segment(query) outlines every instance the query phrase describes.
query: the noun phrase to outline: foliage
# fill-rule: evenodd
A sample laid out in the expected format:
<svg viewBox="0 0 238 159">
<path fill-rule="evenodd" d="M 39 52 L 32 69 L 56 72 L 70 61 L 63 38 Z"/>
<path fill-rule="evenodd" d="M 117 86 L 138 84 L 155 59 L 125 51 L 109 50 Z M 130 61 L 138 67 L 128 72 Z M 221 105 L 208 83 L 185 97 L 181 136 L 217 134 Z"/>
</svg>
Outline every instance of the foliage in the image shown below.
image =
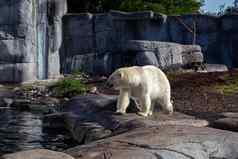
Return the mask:
<svg viewBox="0 0 238 159">
<path fill-rule="evenodd" d="M 233 14 L 238 14 L 238 0 L 234 0 L 233 5 L 231 6 L 227 6 L 226 8 L 225 4 L 221 5 L 218 12 L 215 14 L 220 16 L 224 15 Z"/>
<path fill-rule="evenodd" d="M 226 8 L 224 13 L 225 15 L 230 14 L 238 14 L 238 8 L 234 7 L 235 6 L 231 6 Z"/>
<path fill-rule="evenodd" d="M 55 96 L 60 97 L 71 97 L 82 94 L 86 93 L 87 89 L 88 90 L 85 84 L 83 84 L 80 80 L 71 78 L 66 78 L 62 80 L 61 80 L 54 84 L 55 85 L 50 86 L 50 88 Z"/>
<path fill-rule="evenodd" d="M 201 1 L 195 0 L 93 0 L 84 0 L 80 1 L 80 4 L 79 1 L 77 6 L 77 1 L 71 0 L 69 0 L 69 6 L 71 7 L 81 6 L 76 12 L 101 12 L 106 12 L 110 10 L 133 11 L 140 11 L 151 10 L 157 12 L 163 13 L 169 15 L 181 14 L 194 13 L 198 12 L 200 8 L 203 4 L 205 0 L 199 0 Z M 72 11 L 75 10 L 72 8 L 70 12 L 74 12 L 76 11 Z"/>
<path fill-rule="evenodd" d="M 70 78 L 80 80 L 80 81 L 85 83 L 86 82 L 88 81 L 89 77 L 89 75 L 85 73 L 81 70 L 74 70 L 70 76 L 69 75 Z"/>
<path fill-rule="evenodd" d="M 165 73 L 167 77 L 169 80 L 170 81 L 175 81 L 178 76 L 184 75 L 188 74 L 185 72 L 182 71 L 184 70 L 178 70 L 174 71 L 170 70 L 172 71 L 168 70 L 170 71 L 165 71 Z"/>
<path fill-rule="evenodd" d="M 215 87 L 217 91 L 222 93 L 223 94 L 228 95 L 238 93 L 238 78 L 237 76 L 233 76 L 227 75 L 225 76 L 224 77 L 224 81 L 226 81 L 222 84 L 220 84 Z"/>
</svg>

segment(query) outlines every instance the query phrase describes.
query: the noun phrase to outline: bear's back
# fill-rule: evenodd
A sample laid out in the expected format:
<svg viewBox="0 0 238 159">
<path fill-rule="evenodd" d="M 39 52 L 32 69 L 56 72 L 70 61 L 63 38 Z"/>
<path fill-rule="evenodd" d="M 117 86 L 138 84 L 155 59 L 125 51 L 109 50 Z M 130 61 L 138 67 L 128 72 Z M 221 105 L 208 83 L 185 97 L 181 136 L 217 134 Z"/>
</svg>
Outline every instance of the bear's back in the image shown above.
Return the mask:
<svg viewBox="0 0 238 159">
<path fill-rule="evenodd" d="M 142 80 L 146 83 L 147 87 L 150 91 L 152 96 L 155 98 L 163 94 L 168 91 L 170 91 L 170 85 L 168 80 L 167 77 L 164 72 L 155 66 L 147 65 L 142 67 L 144 74 L 144 80 Z"/>
</svg>

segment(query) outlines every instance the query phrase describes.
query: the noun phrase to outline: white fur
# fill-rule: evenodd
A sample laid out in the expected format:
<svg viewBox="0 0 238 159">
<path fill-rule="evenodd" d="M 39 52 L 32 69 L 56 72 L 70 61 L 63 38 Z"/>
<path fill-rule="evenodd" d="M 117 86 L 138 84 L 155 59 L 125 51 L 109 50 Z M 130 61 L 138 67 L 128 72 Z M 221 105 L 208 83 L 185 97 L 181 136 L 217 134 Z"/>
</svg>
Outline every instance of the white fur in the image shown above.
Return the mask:
<svg viewBox="0 0 238 159">
<path fill-rule="evenodd" d="M 135 99 L 141 107 L 143 109 L 138 114 L 145 116 L 152 115 L 153 109 L 155 104 L 160 104 L 164 110 L 168 113 L 173 113 L 173 107 L 170 99 L 171 97 L 171 90 L 169 82 L 165 74 L 158 68 L 151 65 L 141 67 L 137 66 L 121 68 L 115 71 L 108 79 L 108 83 L 112 84 L 114 88 L 120 90 L 120 94 L 118 98 L 117 107 L 117 112 L 122 113 L 126 113 L 126 110 L 129 104 L 129 98 L 131 97 Z"/>
</svg>

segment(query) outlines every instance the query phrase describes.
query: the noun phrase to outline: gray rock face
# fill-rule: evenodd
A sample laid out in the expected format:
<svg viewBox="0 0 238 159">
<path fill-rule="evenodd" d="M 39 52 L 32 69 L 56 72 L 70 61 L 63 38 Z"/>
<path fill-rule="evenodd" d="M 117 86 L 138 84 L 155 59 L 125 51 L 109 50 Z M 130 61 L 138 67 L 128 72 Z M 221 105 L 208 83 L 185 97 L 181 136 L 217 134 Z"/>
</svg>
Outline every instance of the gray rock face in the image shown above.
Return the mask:
<svg viewBox="0 0 238 159">
<path fill-rule="evenodd" d="M 119 67 L 131 65 L 140 65 L 151 64 L 165 68 L 200 62 L 204 60 L 210 64 L 218 63 L 227 65 L 228 68 L 237 67 L 238 63 L 237 56 L 234 50 L 238 49 L 235 43 L 237 43 L 237 37 L 236 27 L 238 24 L 237 15 L 229 15 L 221 17 L 217 17 L 201 15 L 168 16 L 150 11 L 126 13 L 117 11 L 112 11 L 105 14 L 92 14 L 88 13 L 78 14 L 68 14 L 64 16 L 67 11 L 67 0 L 13 0 L 10 2 L 7 0 L 2 0 L 0 6 L 0 48 L 1 52 L 0 61 L 1 73 L 8 72 L 6 76 L 0 78 L 0 82 L 18 82 L 41 79 L 58 77 L 61 69 L 62 73 L 70 73 L 74 71 L 82 70 L 94 74 L 109 74 Z M 151 50 L 154 46 L 155 44 L 157 49 Z M 132 44 L 131 40 L 138 41 Z M 21 68 L 17 68 L 20 64 Z"/>
<path fill-rule="evenodd" d="M 176 67 L 180 67 L 184 66 L 188 64 L 197 63 L 203 63 L 203 55 L 199 46 L 195 45 L 182 45 L 175 43 L 162 42 L 154 41 L 134 40 L 130 40 L 123 43 L 119 43 L 116 48 L 120 50 L 118 54 L 116 50 L 112 52 L 108 52 L 100 54 L 90 53 L 76 55 L 70 56 L 66 59 L 65 67 L 67 73 L 71 72 L 75 70 L 83 70 L 89 73 L 94 74 L 109 74 L 113 72 L 116 68 L 124 66 L 133 65 L 141 65 L 139 66 L 148 65 L 153 65 L 163 68 L 161 69 L 166 69 Z"/>
<path fill-rule="evenodd" d="M 168 16 L 151 12 L 124 13 L 124 12 L 113 11 L 106 14 L 90 14 L 68 15 L 64 16 L 66 26 L 71 26 L 74 28 L 83 28 L 80 30 L 78 29 L 75 34 L 70 27 L 65 27 L 64 31 L 68 37 L 64 37 L 65 50 L 64 55 L 66 55 L 67 62 L 62 60 L 63 68 L 62 66 L 64 72 L 72 72 L 72 67 L 66 67 L 75 63 L 75 56 L 81 55 L 87 57 L 90 55 L 95 54 L 92 64 L 98 59 L 105 59 L 104 56 L 108 57 L 108 53 L 110 53 L 110 57 L 117 55 L 117 59 L 121 62 L 116 63 L 117 67 L 120 66 L 134 65 L 133 60 L 131 61 L 132 52 L 126 52 L 128 45 L 132 50 L 142 52 L 146 50 L 146 52 L 138 55 L 142 58 L 146 57 L 145 64 L 148 63 L 158 65 L 154 60 L 154 55 L 147 52 L 152 51 L 147 48 L 149 42 L 155 41 L 160 42 L 171 42 L 185 45 L 183 47 L 167 44 L 167 48 L 163 49 L 160 46 L 161 59 L 159 59 L 158 63 L 161 67 L 170 66 L 170 63 L 185 63 L 189 64 L 195 62 L 200 62 L 204 58 L 205 63 L 214 64 L 225 64 L 230 68 L 238 66 L 237 56 L 234 51 L 238 49 L 234 44 L 237 41 L 235 28 L 237 21 L 237 15 L 229 15 L 221 17 L 216 17 L 204 15 L 194 15 L 172 16 Z M 181 50 L 188 50 L 183 55 L 181 60 L 179 55 L 173 53 L 173 59 L 176 61 L 171 60 L 171 52 L 178 52 Z M 147 43 L 143 43 L 131 44 L 130 40 L 143 41 L 147 41 Z M 73 70 L 79 69 L 85 64 L 78 61 L 78 67 L 73 68 Z M 112 70 L 112 66 L 108 65 L 106 70 Z M 90 72 L 97 73 L 96 69 Z M 140 59 L 139 65 L 144 65 L 142 64 Z M 155 52 L 156 56 L 159 54 Z M 112 63 L 110 61 L 105 63 Z M 154 46 L 149 46 L 150 48 Z"/>
<path fill-rule="evenodd" d="M 68 128 L 79 142 L 86 145 L 79 146 L 65 151 L 67 153 L 75 157 L 75 158 L 90 159 L 102 158 L 108 156 L 113 159 L 126 158 L 154 158 L 169 159 L 167 158 L 180 159 L 185 159 L 189 158 L 200 159 L 217 158 L 232 159 L 236 159 L 238 155 L 238 151 L 236 147 L 238 146 L 238 134 L 231 132 L 205 127 L 208 122 L 201 120 L 196 120 L 192 117 L 180 113 L 176 113 L 171 116 L 156 112 L 151 118 L 143 118 L 131 112 L 136 112 L 136 110 L 128 110 L 128 114 L 124 115 L 115 114 L 114 111 L 116 103 L 115 96 L 97 95 L 88 95 L 76 97 L 69 101 L 65 106 L 66 113 L 65 117 Z M 135 106 L 130 105 L 130 109 Z M 100 139 L 102 140 L 91 142 Z"/>
<path fill-rule="evenodd" d="M 168 16 L 150 11 L 127 13 L 116 11 L 112 11 L 105 14 L 92 14 L 88 13 L 78 14 L 68 14 L 64 16 L 67 11 L 67 0 L 13 0 L 10 2 L 7 0 L 2 0 L 0 6 L 0 48 L 1 52 L 0 61 L 0 66 L 4 72 L 12 72 L 0 78 L 0 82 L 15 82 L 58 77 L 60 68 L 63 73 L 70 73 L 74 71 L 82 70 L 94 74 L 108 74 L 117 68 L 122 66 L 152 64 L 157 65 L 164 68 L 193 63 L 204 61 L 210 64 L 224 64 L 229 68 L 238 67 L 237 53 L 235 53 L 237 40 L 237 35 L 238 15 L 230 15 L 218 17 L 203 15 Z M 157 50 L 151 49 L 155 43 Z M 132 40 L 138 41 L 132 45 Z M 23 65 L 17 70 L 18 65 Z M 32 68 L 29 70 L 25 67 Z"/>
<path fill-rule="evenodd" d="M 3 82 L 20 82 L 29 81 L 33 81 L 37 79 L 35 75 L 36 75 L 36 63 L 14 63 L 10 64 L 0 64 L 0 74 L 3 76 L 0 76 L 0 81 Z"/>
<path fill-rule="evenodd" d="M 205 64 L 205 71 L 208 72 L 223 72 L 228 71 L 228 69 L 226 65 L 218 64 Z"/>
<path fill-rule="evenodd" d="M 159 121 L 156 120 L 168 120 L 165 122 L 170 125 L 178 122 L 175 120 L 179 120 L 181 126 L 185 124 L 200 126 L 208 124 L 203 121 L 197 120 L 193 120 L 193 118 L 185 115 L 176 114 L 172 117 L 169 117 L 163 114 L 157 114 L 149 120 L 146 120 L 145 119 L 132 113 L 139 112 L 133 100 L 131 100 L 131 103 L 127 111 L 129 114 L 123 116 L 118 114 L 114 113 L 116 109 L 116 96 L 110 96 L 101 94 L 99 95 L 91 95 L 75 97 L 66 103 L 63 115 L 65 119 L 67 127 L 72 133 L 74 137 L 79 143 L 83 143 L 92 141 L 120 133 L 124 131 L 131 130 L 140 126 L 153 125 Z M 162 122 L 158 124 L 162 125 L 166 123 L 164 122 Z"/>
<path fill-rule="evenodd" d="M 57 152 L 44 149 L 34 149 L 36 150 L 31 150 L 25 151 L 9 154 L 2 156 L 3 159 L 74 159 L 73 157 L 67 154 L 61 152 Z"/>
<path fill-rule="evenodd" d="M 101 96 L 89 95 L 91 96 L 86 96 L 76 97 L 69 101 L 66 106 L 64 111 L 69 113 L 65 115 L 65 119 L 67 127 L 72 133 L 74 138 L 80 143 L 87 141 L 87 142 L 102 138 L 111 135 L 112 132 L 107 127 L 102 125 L 109 125 L 109 123 L 111 127 L 115 127 L 113 125 L 117 126 L 117 122 L 109 119 L 105 119 L 100 122 L 102 122 L 101 124 L 96 122 L 90 122 L 91 118 L 90 116 L 93 116 L 95 111 L 100 111 L 100 108 L 106 107 L 111 105 L 116 102 L 116 97 L 105 96 Z M 80 105 L 77 108 L 76 105 Z M 79 120 L 83 122 L 78 122 Z"/>
<path fill-rule="evenodd" d="M 212 125 L 213 127 L 221 129 L 226 130 L 238 131 L 238 113 L 226 112 L 225 113 L 221 113 L 220 116 L 220 118 L 214 121 L 213 121 Z"/>
<path fill-rule="evenodd" d="M 220 53 L 215 54 L 214 52 L 218 52 L 217 45 L 218 42 L 214 38 L 219 38 L 218 33 L 220 33 L 217 22 L 218 18 L 198 15 L 197 17 L 192 15 L 186 16 L 170 17 L 152 12 L 125 13 L 116 11 L 105 14 L 72 14 L 64 16 L 64 50 L 62 53 L 62 71 L 68 73 L 78 69 L 79 70 L 85 70 L 90 73 L 97 74 L 99 71 L 101 75 L 110 73 L 115 69 L 119 67 L 131 65 L 138 65 L 153 64 L 164 68 L 189 64 L 194 63 L 202 63 L 204 60 L 209 63 L 222 63 Z M 195 38 L 193 36 L 194 34 L 190 32 L 194 28 L 191 28 L 194 20 L 196 20 L 196 27 L 199 28 Z M 83 59 L 89 59 L 90 63 L 87 67 Z M 72 28 L 80 28 L 83 28 L 74 32 Z M 199 45 L 190 45 L 195 43 Z M 172 41 L 175 43 L 170 43 Z"/>
<path fill-rule="evenodd" d="M 138 64 L 145 62 L 145 65 L 150 64 L 158 66 L 164 69 L 176 66 L 183 66 L 188 64 L 197 63 L 202 63 L 203 61 L 203 54 L 202 54 L 200 46 L 194 45 L 182 45 L 174 43 L 163 42 L 153 41 L 149 41 L 131 40 L 126 43 L 124 48 L 126 52 L 131 52 L 129 51 L 136 52 L 140 52 L 145 51 L 144 56 L 145 57 L 138 58 L 138 54 L 137 57 L 137 61 L 139 62 Z M 147 51 L 154 52 L 155 57 L 151 54 L 145 53 L 147 52 Z M 146 57 L 145 54 L 147 55 Z"/>
<path fill-rule="evenodd" d="M 0 82 L 22 82 L 36 80 L 36 79 L 51 78 L 59 75 L 60 66 L 59 59 L 59 50 L 61 47 L 62 39 L 61 34 L 62 36 L 61 18 L 66 12 L 67 7 L 66 0 L 62 0 L 58 1 L 54 0 L 49 1 L 43 0 L 13 0 L 10 2 L 7 0 L 2 0 L 0 6 L 0 14 L 2 15 L 0 18 L 0 48 L 1 52 L 0 61 L 0 72 L 2 76 L 0 78 Z"/>
<path fill-rule="evenodd" d="M 92 28 L 93 30 L 93 16 L 94 15 L 85 13 L 86 14 L 72 15 L 71 14 L 64 17 L 63 18 L 64 36 L 63 34 L 64 42 L 67 41 L 67 43 L 64 43 L 65 52 L 65 56 L 70 55 L 76 55 L 90 53 L 94 53 L 95 46 L 94 46 L 93 42 L 93 38 L 94 34 Z"/>
<path fill-rule="evenodd" d="M 80 159 L 92 159 L 101 158 L 106 155 L 110 155 L 110 158 L 115 159 L 119 159 L 123 158 L 125 159 L 136 158 L 141 159 L 145 158 L 158 159 L 158 158 L 163 159 L 188 159 L 186 158 L 201 159 L 219 158 L 228 159 L 237 159 L 238 153 L 236 148 L 237 144 L 237 134 L 235 133 L 208 128 L 199 128 L 184 126 L 161 126 L 163 127 L 138 129 L 134 131 L 123 134 L 119 136 L 114 137 L 89 144 L 84 146 L 80 146 L 68 150 L 65 152 Z"/>
<path fill-rule="evenodd" d="M 201 47 L 197 45 L 183 45 L 182 48 L 183 48 L 182 51 L 182 57 L 183 65 L 195 63 L 200 63 L 204 62 L 204 58 L 202 53 L 201 51 Z"/>
<path fill-rule="evenodd" d="M 158 68 L 159 64 L 157 58 L 154 52 L 149 51 L 145 51 L 143 52 L 138 52 L 135 58 L 136 61 L 135 62 L 138 66 L 151 65 L 157 66 Z"/>
<path fill-rule="evenodd" d="M 0 80 L 2 82 L 17 82 L 29 80 L 35 80 L 36 78 L 35 64 L 36 50 L 34 23 L 35 18 L 33 15 L 33 1 L 21 0 L 13 1 L 10 3 L 6 0 L 2 0 L 0 7 L 0 14 L 2 15 L 0 19 L 0 48 L 1 52 L 0 63 L 0 71 L 1 75 Z"/>
<path fill-rule="evenodd" d="M 63 15 L 65 15 L 67 11 L 67 1 L 65 0 L 49 0 L 51 1 L 43 0 L 37 0 L 35 6 L 37 19 L 36 20 L 36 26 L 35 31 L 37 39 L 36 38 L 37 48 L 37 78 L 39 79 L 54 78 L 59 76 L 60 74 L 60 56 L 59 52 L 62 48 L 62 19 Z"/>
<path fill-rule="evenodd" d="M 216 120 L 214 123 L 214 127 L 226 130 L 229 130 L 238 131 L 238 118 L 223 118 Z"/>
<path fill-rule="evenodd" d="M 152 51 L 154 52 L 158 62 L 157 61 L 159 67 L 164 68 L 172 67 L 175 65 L 180 65 L 180 67 L 183 63 L 182 58 L 182 46 L 178 44 L 168 43 L 164 42 L 148 41 L 130 41 L 126 43 L 125 48 L 126 50 L 131 51 Z M 141 61 L 143 60 L 142 58 Z"/>
<path fill-rule="evenodd" d="M 76 97 L 67 102 L 64 108 L 64 112 L 61 118 L 64 118 L 66 126 L 71 132 L 73 136 L 79 143 L 83 144 L 97 140 L 103 138 L 118 134 L 135 129 L 139 127 L 160 125 L 175 125 L 173 124 L 182 125 L 190 125 L 200 127 L 208 125 L 207 121 L 201 120 L 196 120 L 192 117 L 178 113 L 176 113 L 172 116 L 168 116 L 162 113 L 155 112 L 155 115 L 147 119 L 134 114 L 139 111 L 132 99 L 126 115 L 121 115 L 114 113 L 116 108 L 116 96 L 111 96 L 100 94 L 98 95 L 89 95 Z"/>
</svg>

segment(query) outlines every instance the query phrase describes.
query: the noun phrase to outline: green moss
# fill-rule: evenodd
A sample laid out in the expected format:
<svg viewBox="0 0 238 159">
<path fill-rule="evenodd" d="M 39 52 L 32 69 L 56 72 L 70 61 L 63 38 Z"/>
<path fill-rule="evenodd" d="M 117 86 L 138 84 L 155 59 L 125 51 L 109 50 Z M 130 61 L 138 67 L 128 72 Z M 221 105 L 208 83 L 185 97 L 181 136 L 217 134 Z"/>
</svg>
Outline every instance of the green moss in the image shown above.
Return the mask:
<svg viewBox="0 0 238 159">
<path fill-rule="evenodd" d="M 224 83 L 216 85 L 215 88 L 218 92 L 223 93 L 221 94 L 229 95 L 233 94 L 238 93 L 238 76 L 233 76 L 225 75 L 224 78 Z"/>
<path fill-rule="evenodd" d="M 82 75 L 82 72 L 84 71 L 78 70 L 74 70 L 72 73 L 72 75 Z"/>
<path fill-rule="evenodd" d="M 23 85 L 21 88 L 21 90 L 25 92 L 33 90 L 35 88 L 31 85 Z"/>
<path fill-rule="evenodd" d="M 87 89 L 88 90 L 87 86 L 80 81 L 80 80 L 68 78 L 66 78 L 62 80 L 54 84 L 55 85 L 50 86 L 50 88 L 55 96 L 60 97 L 71 97 L 82 94 L 86 93 Z"/>
<path fill-rule="evenodd" d="M 176 79 L 177 74 L 175 73 L 173 73 L 167 72 L 166 75 L 170 82 L 171 81 L 172 81 Z"/>
<path fill-rule="evenodd" d="M 181 71 L 183 70 L 180 70 L 176 71 L 166 71 L 165 73 L 167 77 L 169 80 L 170 81 L 172 81 L 176 80 L 177 77 L 183 75 L 188 74 L 188 73 Z"/>
</svg>

